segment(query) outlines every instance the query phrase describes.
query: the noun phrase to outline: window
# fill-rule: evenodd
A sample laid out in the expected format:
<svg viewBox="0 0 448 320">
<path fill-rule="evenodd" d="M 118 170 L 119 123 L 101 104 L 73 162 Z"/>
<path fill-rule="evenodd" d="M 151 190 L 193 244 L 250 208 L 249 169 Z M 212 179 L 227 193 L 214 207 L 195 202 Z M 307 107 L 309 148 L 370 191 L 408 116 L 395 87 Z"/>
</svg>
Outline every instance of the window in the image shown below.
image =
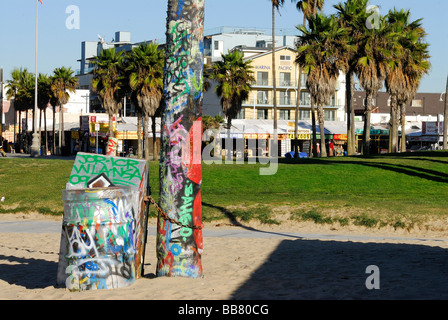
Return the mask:
<svg viewBox="0 0 448 320">
<path fill-rule="evenodd" d="M 334 121 L 335 119 L 335 111 L 333 110 L 324 110 L 325 116 L 325 121 Z"/>
<path fill-rule="evenodd" d="M 259 48 L 265 48 L 267 47 L 266 42 L 267 41 L 263 40 L 261 41 L 257 41 L 256 43 L 256 47 Z"/>
<path fill-rule="evenodd" d="M 257 85 L 267 86 L 268 84 L 268 72 L 257 72 Z"/>
<path fill-rule="evenodd" d="M 290 105 L 291 103 L 290 97 L 288 92 L 286 91 L 280 91 L 280 105 Z"/>
<path fill-rule="evenodd" d="M 257 119 L 266 120 L 268 119 L 268 109 L 257 109 Z"/>
<path fill-rule="evenodd" d="M 309 120 L 311 116 L 310 110 L 299 110 L 299 120 Z"/>
<path fill-rule="evenodd" d="M 336 96 L 333 94 L 331 97 L 330 102 L 330 106 L 336 106 Z"/>
<path fill-rule="evenodd" d="M 291 80 L 291 73 L 287 72 L 280 72 L 280 86 L 290 86 L 292 85 Z"/>
<path fill-rule="evenodd" d="M 411 103 L 411 107 L 423 107 L 423 100 L 421 99 L 413 99 Z"/>
<path fill-rule="evenodd" d="M 239 111 L 235 119 L 245 119 L 245 110 L 244 108 L 240 110 L 240 113 Z"/>
<path fill-rule="evenodd" d="M 281 55 L 280 57 L 280 61 L 291 61 L 291 56 L 287 55 Z"/>
<path fill-rule="evenodd" d="M 306 84 L 308 75 L 306 73 L 302 73 L 301 76 L 301 88 L 306 88 Z"/>
<path fill-rule="evenodd" d="M 268 96 L 269 92 L 267 91 L 258 91 L 257 96 L 257 104 L 268 104 Z"/>
<path fill-rule="evenodd" d="M 214 41 L 214 50 L 219 50 L 219 41 Z"/>
<path fill-rule="evenodd" d="M 303 92 L 303 90 L 300 94 L 300 105 L 305 105 L 310 106 L 311 104 L 310 96 L 309 92 Z"/>
<path fill-rule="evenodd" d="M 374 107 L 377 106 L 376 102 L 376 98 L 373 98 L 371 102 L 372 105 L 370 106 Z M 366 104 L 367 99 L 365 97 L 363 100 L 363 106 L 367 105 Z"/>
<path fill-rule="evenodd" d="M 280 109 L 282 110 L 278 110 L 280 111 L 279 118 L 281 120 L 290 120 L 290 110 Z"/>
</svg>

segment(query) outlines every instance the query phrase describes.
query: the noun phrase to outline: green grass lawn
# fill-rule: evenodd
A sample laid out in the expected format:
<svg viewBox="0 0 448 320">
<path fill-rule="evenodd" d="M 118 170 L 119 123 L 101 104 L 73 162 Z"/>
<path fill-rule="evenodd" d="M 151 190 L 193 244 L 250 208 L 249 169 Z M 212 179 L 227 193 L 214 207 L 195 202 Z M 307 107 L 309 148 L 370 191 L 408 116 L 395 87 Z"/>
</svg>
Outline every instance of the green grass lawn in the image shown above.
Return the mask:
<svg viewBox="0 0 448 320">
<path fill-rule="evenodd" d="M 407 228 L 430 217 L 448 216 L 448 152 L 439 151 L 370 157 L 351 157 L 312 159 L 281 159 L 276 174 L 269 176 L 259 175 L 260 164 L 226 164 L 203 165 L 202 199 L 203 203 L 203 221 L 226 219 L 233 221 L 246 221 L 254 219 L 267 223 L 279 223 L 279 217 L 283 215 L 288 219 L 311 220 L 317 223 L 350 223 L 380 227 L 386 225 Z M 1 158 L 0 163 L 0 199 L 3 195 L 6 199 L 0 203 L 0 213 L 29 212 L 33 211 L 48 214 L 63 214 L 62 193 L 71 171 L 73 161 L 23 158 Z M 150 179 L 154 197 L 158 199 L 158 163 L 150 161 Z"/>
</svg>

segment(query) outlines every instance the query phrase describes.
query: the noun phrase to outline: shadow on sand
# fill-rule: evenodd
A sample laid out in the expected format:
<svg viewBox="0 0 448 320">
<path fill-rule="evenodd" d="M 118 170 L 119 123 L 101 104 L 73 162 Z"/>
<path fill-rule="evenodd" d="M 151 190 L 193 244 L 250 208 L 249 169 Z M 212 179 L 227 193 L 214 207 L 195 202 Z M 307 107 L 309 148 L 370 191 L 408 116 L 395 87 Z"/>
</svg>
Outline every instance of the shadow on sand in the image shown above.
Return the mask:
<svg viewBox="0 0 448 320">
<path fill-rule="evenodd" d="M 27 289 L 42 289 L 56 285 L 56 278 L 58 263 L 40 259 L 26 258 L 22 258 L 11 256 L 0 255 L 0 261 L 4 260 L 13 264 L 0 264 L 0 279 L 12 285 L 22 286 Z"/>
<path fill-rule="evenodd" d="M 448 299 L 448 249 L 419 245 L 380 243 L 365 243 L 307 240 L 299 239 L 297 240 L 284 240 L 262 265 L 253 273 L 251 277 L 234 292 L 231 298 L 239 300 L 244 299 L 270 299 L 274 300 L 297 299 L 378 299 L 388 300 L 413 299 Z M 371 273 L 366 273 L 366 268 L 371 265 L 379 267 L 379 283 L 380 289 L 367 289 L 366 282 Z"/>
</svg>

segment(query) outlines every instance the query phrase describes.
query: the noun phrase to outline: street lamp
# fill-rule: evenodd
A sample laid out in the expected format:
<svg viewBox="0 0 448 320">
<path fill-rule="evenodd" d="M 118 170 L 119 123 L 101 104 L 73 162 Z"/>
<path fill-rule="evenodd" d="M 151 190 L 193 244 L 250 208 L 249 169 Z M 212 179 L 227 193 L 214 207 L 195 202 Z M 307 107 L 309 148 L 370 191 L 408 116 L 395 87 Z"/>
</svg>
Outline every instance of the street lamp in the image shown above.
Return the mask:
<svg viewBox="0 0 448 320">
<path fill-rule="evenodd" d="M 36 0 L 36 32 L 35 55 L 35 92 L 34 115 L 34 121 L 33 128 L 34 126 L 34 131 L 32 135 L 31 157 L 39 157 L 39 151 L 40 147 L 39 142 L 39 135 L 37 132 L 37 119 L 38 115 L 37 111 L 38 99 L 38 10 L 39 0 Z"/>
</svg>

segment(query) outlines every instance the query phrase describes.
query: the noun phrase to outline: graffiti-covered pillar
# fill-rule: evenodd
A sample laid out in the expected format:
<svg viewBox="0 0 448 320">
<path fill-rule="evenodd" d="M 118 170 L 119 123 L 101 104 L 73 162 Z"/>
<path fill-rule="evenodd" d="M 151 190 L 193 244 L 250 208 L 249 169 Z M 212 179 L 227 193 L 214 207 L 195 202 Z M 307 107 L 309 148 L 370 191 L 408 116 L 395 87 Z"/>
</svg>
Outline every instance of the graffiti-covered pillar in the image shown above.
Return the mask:
<svg viewBox="0 0 448 320">
<path fill-rule="evenodd" d="M 164 76 L 164 91 L 166 103 L 162 117 L 161 153 L 160 162 L 160 190 L 159 205 L 169 218 L 159 215 L 158 220 L 157 247 L 157 276 L 179 276 L 196 278 L 202 275 L 201 253 L 203 248 L 202 241 L 202 218 L 201 195 L 202 171 L 201 146 L 202 140 L 202 113 L 201 109 L 203 97 L 203 44 L 204 0 L 168 0 L 166 58 Z"/>
</svg>

